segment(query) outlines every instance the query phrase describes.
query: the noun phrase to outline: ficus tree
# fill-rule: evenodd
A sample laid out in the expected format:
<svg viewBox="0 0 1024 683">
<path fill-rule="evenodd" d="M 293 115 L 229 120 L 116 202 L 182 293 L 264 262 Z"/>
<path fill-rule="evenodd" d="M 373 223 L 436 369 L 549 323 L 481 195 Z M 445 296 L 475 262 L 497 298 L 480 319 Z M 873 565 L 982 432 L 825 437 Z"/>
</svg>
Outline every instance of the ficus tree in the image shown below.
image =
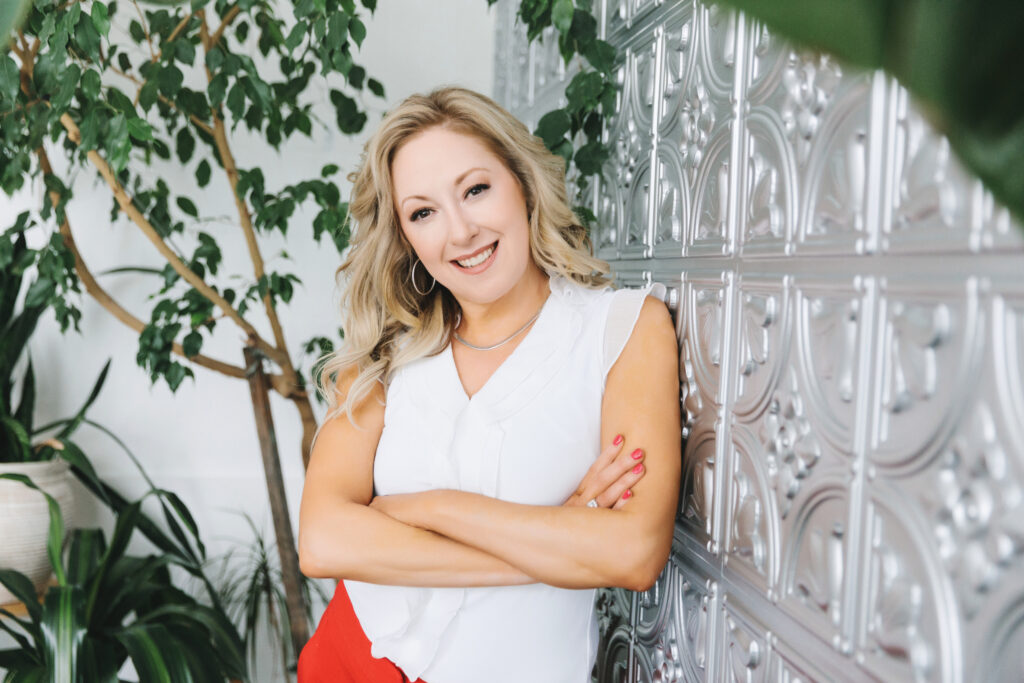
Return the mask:
<svg viewBox="0 0 1024 683">
<path fill-rule="evenodd" d="M 31 304 L 52 307 L 62 331 L 78 326 L 81 289 L 138 335 L 137 363 L 174 392 L 196 366 L 250 382 L 282 565 L 290 578 L 285 587 L 299 620 L 302 602 L 298 568 L 266 397 L 272 389 L 294 405 L 302 424 L 301 454 L 306 464 L 317 425 L 301 361 L 306 354 L 330 351 L 334 343 L 325 335 L 304 341 L 298 355 L 290 349 L 277 309 L 290 301 L 298 275 L 267 269 L 260 245 L 275 230 L 286 236 L 295 210 L 311 204 L 313 240 L 328 239 L 340 253 L 348 244 L 347 206 L 334 179 L 340 168 L 330 163 L 312 177 L 301 178 L 302 163 L 294 163 L 295 181 L 280 188 L 269 188 L 261 168 L 239 166 L 234 153 L 239 137 L 260 138 L 277 151 L 295 135 L 311 136 L 314 128 L 330 125 L 349 135 L 362 130 L 368 118 L 358 100 L 367 92 L 383 98 L 383 86 L 355 62 L 355 52 L 367 35 L 362 17 L 376 9 L 373 0 L 295 0 L 277 3 L 266 0 L 31 0 L 26 12 L 14 11 L 0 20 L 18 22 L 0 55 L 0 187 L 10 195 L 41 174 L 44 190 L 35 211 L 22 212 L 0 240 L 0 268 L 12 265 L 14 237 L 29 230 L 48 232 L 40 248 L 20 252 L 19 270 L 34 264 L 39 275 L 26 295 Z M 100 284 L 76 243 L 77 226 L 96 217 L 75 215 L 69 174 L 84 172 L 102 179 L 111 199 L 110 223 L 140 232 L 153 244 L 155 265 L 128 264 L 107 272 L 136 271 L 154 275 L 140 281 L 153 305 L 143 318 L 130 311 Z M 222 278 L 219 239 L 229 236 L 223 231 L 237 231 L 251 265 L 251 274 Z M 222 175 L 236 209 L 233 218 L 210 227 L 203 220 L 215 172 Z M 235 359 L 210 356 L 202 349 L 219 325 L 235 325 L 245 339 Z M 334 121 L 319 121 L 307 91 L 312 83 L 328 91 Z M 154 171 L 164 160 L 188 170 L 171 183 Z M 262 315 L 272 334 L 264 338 L 252 321 Z M 55 153 L 66 157 L 62 176 L 50 161 Z M 304 625 L 293 630 L 298 652 L 306 634 Z M 243 287 L 227 286 L 241 276 Z"/>
<path fill-rule="evenodd" d="M 360 12 L 376 8 L 371 0 L 303 0 L 275 4 L 267 0 L 199 0 L 141 4 L 135 0 L 34 0 L 0 60 L 0 185 L 9 195 L 40 173 L 46 190 L 37 207 L 43 221 L 57 226 L 44 248 L 35 252 L 41 276 L 30 296 L 51 304 L 64 331 L 81 317 L 73 295 L 80 285 L 110 313 L 139 334 L 137 362 L 149 372 L 152 381 L 163 379 L 174 391 L 195 366 L 243 379 L 246 370 L 234 359 L 218 359 L 203 353 L 204 343 L 219 324 L 235 325 L 271 364 L 270 387 L 295 405 L 303 424 L 302 452 L 305 461 L 317 425 L 299 361 L 289 347 L 276 309 L 291 298 L 297 274 L 266 271 L 259 238 L 275 230 L 287 235 L 290 219 L 301 204 L 313 204 L 312 239 L 327 237 L 339 251 L 347 245 L 347 207 L 333 178 L 340 170 L 334 165 L 280 188 L 267 188 L 261 167 L 243 168 L 236 163 L 232 139 L 240 125 L 278 151 L 293 135 L 311 136 L 316 118 L 311 100 L 302 96 L 314 80 L 328 84 L 337 128 L 347 135 L 361 131 L 367 118 L 357 99 L 365 90 L 382 97 L 384 88 L 354 61 L 354 53 L 367 34 Z M 55 172 L 49 155 L 64 154 L 70 167 L 101 176 L 112 198 L 110 220 L 139 231 L 154 245 L 157 266 L 128 269 L 152 273 L 149 319 L 137 317 L 101 286 L 75 244 L 76 225 L 87 218 L 70 212 L 71 184 Z M 216 231 L 198 227 L 204 193 L 214 173 L 224 173 L 238 215 L 223 230 L 240 231 L 253 269 L 244 288 L 225 287 L 219 272 L 222 256 Z M 147 180 L 145 172 L 156 160 L 175 160 L 193 172 L 189 182 L 172 186 L 164 179 Z M 25 211 L 7 232 L 47 228 Z M 326 351 L 333 344 L 326 336 L 305 341 L 303 352 Z M 265 316 L 273 336 L 264 339 L 250 320 L 255 315 Z M 270 60 L 276 61 L 280 77 L 268 76 Z M 290 10 L 289 22 L 281 18 L 282 4 Z"/>
</svg>

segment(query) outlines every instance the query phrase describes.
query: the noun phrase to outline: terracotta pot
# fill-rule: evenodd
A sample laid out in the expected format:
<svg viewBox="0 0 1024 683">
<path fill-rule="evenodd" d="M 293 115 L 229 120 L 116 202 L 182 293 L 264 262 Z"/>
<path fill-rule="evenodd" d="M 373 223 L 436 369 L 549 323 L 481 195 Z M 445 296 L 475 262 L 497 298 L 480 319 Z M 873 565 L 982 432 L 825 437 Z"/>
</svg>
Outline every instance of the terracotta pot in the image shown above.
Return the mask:
<svg viewBox="0 0 1024 683">
<path fill-rule="evenodd" d="M 0 568 L 14 569 L 26 575 L 33 583 L 37 592 L 41 591 L 53 572 L 47 552 L 49 513 L 46 499 L 37 491 L 15 481 L 0 480 Z M 65 460 L 56 459 L 51 461 L 27 463 L 0 463 L 0 473 L 24 474 L 38 486 L 56 499 L 63 515 L 66 530 L 75 518 L 71 468 Z M 14 602 L 16 598 L 0 585 L 0 604 Z"/>
</svg>

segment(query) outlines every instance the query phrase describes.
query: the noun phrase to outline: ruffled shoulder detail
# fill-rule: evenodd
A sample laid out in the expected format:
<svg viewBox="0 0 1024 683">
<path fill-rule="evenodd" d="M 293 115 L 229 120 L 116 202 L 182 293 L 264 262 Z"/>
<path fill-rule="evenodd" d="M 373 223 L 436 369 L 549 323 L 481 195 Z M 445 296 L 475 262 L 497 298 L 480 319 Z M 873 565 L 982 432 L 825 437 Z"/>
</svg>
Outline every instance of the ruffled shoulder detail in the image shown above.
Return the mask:
<svg viewBox="0 0 1024 683">
<path fill-rule="evenodd" d="M 595 304 L 614 291 L 610 286 L 598 289 L 579 284 L 564 276 L 556 273 L 549 276 L 549 288 L 553 295 L 570 307 L 578 309 L 585 309 Z"/>
</svg>

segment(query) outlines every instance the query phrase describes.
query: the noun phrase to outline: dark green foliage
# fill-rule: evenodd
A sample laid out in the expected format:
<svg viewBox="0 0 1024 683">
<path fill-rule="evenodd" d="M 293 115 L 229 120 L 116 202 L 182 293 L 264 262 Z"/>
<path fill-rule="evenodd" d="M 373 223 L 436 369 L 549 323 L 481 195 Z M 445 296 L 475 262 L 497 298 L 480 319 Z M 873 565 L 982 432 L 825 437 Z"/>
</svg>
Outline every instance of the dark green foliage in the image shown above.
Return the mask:
<svg viewBox="0 0 1024 683">
<path fill-rule="evenodd" d="M 73 257 L 64 245 L 59 234 L 53 234 L 48 244 L 39 250 L 27 248 L 25 233 L 34 223 L 24 211 L 0 239 L 0 338 L 4 339 L 0 347 L 0 461 L 16 462 L 48 460 L 58 455 L 76 465 L 81 464 L 80 451 L 69 439 L 84 417 L 85 412 L 95 399 L 105 379 L 109 363 L 104 368 L 84 405 L 62 430 L 53 437 L 65 447 L 58 452 L 48 445 L 32 446 L 31 439 L 46 428 L 34 429 L 34 409 L 36 397 L 35 374 L 30 355 L 20 385 L 20 396 L 16 406 L 14 402 L 15 368 L 23 354 L 27 354 L 29 341 L 43 313 L 52 307 L 64 331 L 73 322 L 76 327 L 80 312 L 64 305 L 64 297 L 70 292 L 78 292 L 78 281 L 69 277 L 73 275 Z M 37 276 L 27 283 L 26 271 L 35 265 Z M 19 309 L 17 302 L 24 289 L 24 298 Z"/>
<path fill-rule="evenodd" d="M 937 2 L 922 0 L 722 0 L 726 4 L 742 10 L 782 34 L 798 42 L 833 53 L 849 63 L 868 68 L 883 68 L 896 77 L 924 106 L 924 111 L 946 136 L 962 160 L 1013 213 L 1019 222 L 1024 223 L 1024 91 L 1015 80 L 1024 62 L 1019 40 L 1024 31 L 1024 3 L 1012 2 L 994 4 L 965 0 Z"/>
<path fill-rule="evenodd" d="M 219 566 L 219 572 L 214 582 L 218 587 L 221 600 L 234 623 L 238 624 L 242 633 L 250 667 L 255 670 L 259 643 L 258 638 L 262 625 L 267 625 L 281 658 L 283 671 L 292 670 L 298 655 L 294 650 L 291 637 L 291 625 L 276 548 L 267 544 L 251 518 L 245 515 L 251 534 L 250 542 L 240 542 L 212 563 Z M 328 597 L 315 581 L 302 576 L 302 588 L 307 621 L 314 622 L 313 613 L 317 603 L 327 605 Z"/>
<path fill-rule="evenodd" d="M 28 618 L 18 618 L 0 609 L 0 626 L 20 647 L 0 652 L 0 665 L 7 669 L 6 680 L 113 681 L 125 661 L 130 658 L 142 681 L 218 681 L 247 678 L 243 642 L 224 608 L 220 596 L 202 570 L 206 555 L 192 516 L 175 494 L 154 488 L 143 499 L 130 503 L 93 477 L 82 482 L 102 496 L 118 517 L 109 544 L 101 529 L 73 529 L 62 551 L 63 522 L 57 502 L 23 475 L 7 474 L 0 476 L 39 490 L 49 504 L 50 524 L 47 547 L 58 585 L 48 588 L 40 607 L 28 578 L 11 569 L 0 569 L 0 582 L 27 606 Z M 168 567 L 173 564 L 202 579 L 210 604 L 203 603 L 174 585 Z M 157 496 L 174 540 L 167 536 L 142 510 L 142 501 L 150 495 Z M 139 530 L 163 552 L 142 557 L 125 554 L 134 531 Z"/>
<path fill-rule="evenodd" d="M 543 140 L 548 149 L 566 159 L 567 173 L 574 166 L 578 173 L 577 186 L 582 192 L 588 177 L 598 175 L 611 150 L 601 139 L 605 119 L 614 114 L 617 89 L 611 78 L 616 59 L 616 51 L 611 45 L 597 37 L 597 22 L 588 2 L 567 0 L 521 0 L 517 16 L 526 25 L 529 42 L 536 39 L 550 26 L 555 30 L 561 55 L 568 65 L 577 54 L 582 57 L 580 70 L 566 88 L 567 107 L 546 113 L 540 120 L 534 133 Z M 578 216 L 583 211 L 583 207 L 574 207 Z"/>
<path fill-rule="evenodd" d="M 217 185 L 213 176 L 226 168 L 212 130 L 222 121 L 229 140 L 240 124 L 281 152 L 292 135 L 312 135 L 314 99 L 305 91 L 315 80 L 340 75 L 329 92 L 338 129 L 349 135 L 362 131 L 368 119 L 354 93 L 366 90 L 381 98 L 385 88 L 353 60 L 366 35 L 365 12 L 375 10 L 376 2 L 347 0 L 293 0 L 282 9 L 258 0 L 170 2 L 147 0 L 139 5 L 98 0 L 88 4 L 35 0 L 30 3 L 21 28 L 29 45 L 40 42 L 25 90 L 21 89 L 20 57 L 0 53 L 0 188 L 12 194 L 39 170 L 35 149 L 61 140 L 72 164 L 96 173 L 85 152 L 96 151 L 107 162 L 136 209 L 192 272 L 205 279 L 219 274 L 218 230 L 199 231 L 199 221 L 214 213 L 204 208 L 204 188 L 228 189 L 226 174 Z M 225 311 L 214 317 L 214 305 L 166 267 L 151 298 L 162 308 L 150 312 L 151 324 L 141 333 L 137 359 L 155 381 L 162 377 L 173 390 L 193 371 L 171 357 L 176 340 L 191 354 L 201 352 L 204 326 L 211 333 Z M 316 203 L 312 235 L 317 241 L 327 235 L 339 251 L 348 246 L 347 209 L 336 184 L 325 176 L 298 181 L 280 190 L 265 187 L 260 169 L 240 170 L 238 189 L 256 230 L 279 230 L 284 235 L 307 201 Z M 30 293 L 32 303 L 46 301 L 65 328 L 80 316 L 66 294 L 78 291 L 73 259 L 57 238 Z M 230 295 L 237 312 L 243 315 L 265 290 L 273 305 L 291 300 L 296 276 L 274 273 L 257 282 L 255 277 Z M 63 178 L 47 174 L 43 182 L 59 198 L 55 207 L 45 200 L 39 208 L 41 218 L 63 222 L 71 193 Z M 144 172 L 155 158 L 191 167 L 195 184 L 171 187 L 161 174 Z M 201 37 L 202 20 L 193 11 L 205 9 L 208 34 L 212 34 L 232 7 L 239 10 L 215 44 L 206 48 Z M 82 136 L 72 141 L 59 117 L 69 115 Z M 111 221 L 125 218 L 121 205 L 111 200 Z M 198 88 L 194 77 L 205 67 L 211 77 Z M 276 60 L 280 76 L 263 66 Z M 127 35 L 111 29 L 112 25 L 127 28 Z M 254 48 L 263 56 L 257 65 Z"/>
</svg>

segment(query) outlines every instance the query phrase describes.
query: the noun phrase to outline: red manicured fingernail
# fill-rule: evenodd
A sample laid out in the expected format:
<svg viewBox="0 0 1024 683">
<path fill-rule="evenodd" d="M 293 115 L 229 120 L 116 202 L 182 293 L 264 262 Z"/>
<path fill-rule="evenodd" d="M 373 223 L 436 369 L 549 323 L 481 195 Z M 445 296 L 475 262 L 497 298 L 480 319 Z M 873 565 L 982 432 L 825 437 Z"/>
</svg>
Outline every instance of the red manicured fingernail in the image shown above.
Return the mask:
<svg viewBox="0 0 1024 683">
<path fill-rule="evenodd" d="M 632 472 L 635 473 L 639 473 L 643 470 L 643 466 L 642 464 L 638 464 L 633 468 Z"/>
<path fill-rule="evenodd" d="M 643 456 L 643 452 L 642 450 L 638 448 L 631 453 L 631 457 L 634 459 L 639 459 Z"/>
<path fill-rule="evenodd" d="M 631 491 L 627 489 L 622 496 L 623 499 L 627 499 L 631 497 L 632 495 Z"/>
<path fill-rule="evenodd" d="M 621 434 L 620 434 L 615 437 L 615 438 L 612 444 L 617 446 L 619 445 L 623 442 L 624 438 Z"/>
</svg>

